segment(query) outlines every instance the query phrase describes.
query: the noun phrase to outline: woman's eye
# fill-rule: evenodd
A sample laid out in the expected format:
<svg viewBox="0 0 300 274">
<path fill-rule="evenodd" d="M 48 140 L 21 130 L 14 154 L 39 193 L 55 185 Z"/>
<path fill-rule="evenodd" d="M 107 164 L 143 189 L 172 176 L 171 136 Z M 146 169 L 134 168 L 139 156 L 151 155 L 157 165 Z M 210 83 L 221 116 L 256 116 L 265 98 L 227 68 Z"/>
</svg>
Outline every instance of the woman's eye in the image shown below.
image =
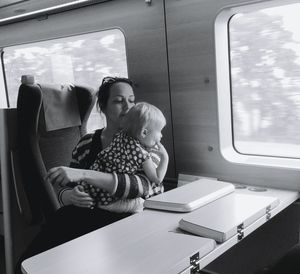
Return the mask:
<svg viewBox="0 0 300 274">
<path fill-rule="evenodd" d="M 124 101 L 122 100 L 114 100 L 114 103 L 122 103 Z"/>
</svg>

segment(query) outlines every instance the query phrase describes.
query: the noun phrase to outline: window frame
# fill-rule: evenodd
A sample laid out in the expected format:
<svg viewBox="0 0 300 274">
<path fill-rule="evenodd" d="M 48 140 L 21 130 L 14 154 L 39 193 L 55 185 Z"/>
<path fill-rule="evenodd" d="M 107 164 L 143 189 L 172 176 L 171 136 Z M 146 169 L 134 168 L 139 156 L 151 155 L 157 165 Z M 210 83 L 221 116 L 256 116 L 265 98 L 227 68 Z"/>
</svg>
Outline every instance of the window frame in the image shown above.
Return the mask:
<svg viewBox="0 0 300 274">
<path fill-rule="evenodd" d="M 273 167 L 289 169 L 300 169 L 300 158 L 281 157 L 262 155 L 255 155 L 243 154 L 237 150 L 234 146 L 233 117 L 232 102 L 230 63 L 229 26 L 230 19 L 236 14 L 254 11 L 261 9 L 291 4 L 300 2 L 299 0 L 292 0 L 288 1 L 280 0 L 275 0 L 273 1 L 266 1 L 253 4 L 247 4 L 236 6 L 228 6 L 221 10 L 216 17 L 214 26 L 215 36 L 216 71 L 217 96 L 218 112 L 219 136 L 219 144 L 221 154 L 225 160 L 236 164 L 260 166 Z"/>
<path fill-rule="evenodd" d="M 4 52 L 2 48 L 0 48 L 0 56 L 1 60 L 0 73 L 0 109 L 7 108 L 9 108 L 9 99 L 7 87 L 6 82 L 5 72 L 4 67 L 4 62 L 3 58 Z"/>
<path fill-rule="evenodd" d="M 23 43 L 17 43 L 6 45 L 1 48 L 1 57 L 0 80 L 0 85 L 4 84 L 1 90 L 0 94 L 0 98 L 5 98 L 7 105 L 2 106 L 0 103 L 0 108 L 7 108 L 11 107 L 10 99 L 10 94 L 8 89 L 6 81 L 5 68 L 4 59 L 5 49 L 8 48 L 18 46 L 25 46 L 29 44 L 48 42 L 54 41 L 62 39 L 69 39 L 73 37 L 84 36 L 92 34 L 95 34 L 108 31 L 115 30 L 119 31 L 123 36 L 124 40 L 125 55 L 126 65 L 127 76 L 121 76 L 124 77 L 129 77 L 129 68 L 127 46 L 127 37 L 125 33 L 124 29 L 118 26 L 113 27 L 105 28 L 84 32 L 74 33 L 71 34 L 52 37 L 45 39 L 41 39 L 37 40 L 27 41 Z M 106 123 L 101 113 L 97 113 L 102 117 L 102 127 Z M 90 121 L 94 109 L 93 109 L 89 118 Z M 92 127 L 88 132 L 95 130 L 96 129 Z M 89 125 L 89 123 L 86 124 Z M 100 86 L 100 81 L 99 84 Z M 96 103 L 95 106 L 96 108 Z"/>
</svg>

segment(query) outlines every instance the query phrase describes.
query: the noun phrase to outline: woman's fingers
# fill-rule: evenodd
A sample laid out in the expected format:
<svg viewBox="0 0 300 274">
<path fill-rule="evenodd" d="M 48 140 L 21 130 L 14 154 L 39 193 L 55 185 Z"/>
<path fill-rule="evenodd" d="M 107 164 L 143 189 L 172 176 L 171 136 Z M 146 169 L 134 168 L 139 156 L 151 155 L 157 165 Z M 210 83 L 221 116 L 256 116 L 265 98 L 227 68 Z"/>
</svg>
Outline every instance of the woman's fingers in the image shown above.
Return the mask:
<svg viewBox="0 0 300 274">
<path fill-rule="evenodd" d="M 82 207 L 90 207 L 94 205 L 93 199 L 92 201 L 90 201 L 79 199 L 80 200 L 75 200 L 74 203 L 74 205 Z"/>
<path fill-rule="evenodd" d="M 73 204 L 80 207 L 88 207 L 88 208 L 93 206 L 94 205 L 94 201 L 89 195 L 89 194 L 84 192 L 84 188 L 83 187 L 79 185 L 74 188 L 74 197 Z"/>
<path fill-rule="evenodd" d="M 57 176 L 57 174 L 60 174 L 57 172 L 58 168 L 56 166 L 55 168 L 51 168 L 47 173 L 45 177 L 45 180 L 48 180 L 53 181 L 51 180 Z"/>
<path fill-rule="evenodd" d="M 62 174 L 59 173 L 54 177 L 55 176 L 51 177 L 53 179 L 50 179 L 51 183 L 54 183 L 52 184 L 56 183 L 62 186 L 66 185 L 64 184 L 65 178 Z M 66 184 L 68 182 L 67 180 Z"/>
<path fill-rule="evenodd" d="M 87 193 L 83 193 L 85 194 L 75 195 L 75 196 L 77 200 L 88 201 L 90 202 L 93 201 L 93 197 L 92 199 Z"/>
<path fill-rule="evenodd" d="M 54 167 L 49 170 L 45 178 L 45 180 L 49 180 L 52 184 L 57 183 L 61 185 L 62 186 L 64 186 L 70 182 L 72 182 L 72 181 L 69 177 L 67 172 L 67 168 L 65 167 Z"/>
<path fill-rule="evenodd" d="M 84 187 L 81 185 L 77 185 L 74 189 L 76 193 L 77 196 L 82 197 L 90 197 L 89 194 L 84 191 Z"/>
<path fill-rule="evenodd" d="M 56 180 L 60 180 L 60 181 L 63 179 L 58 179 L 64 177 L 64 173 L 62 168 L 60 167 L 53 167 L 55 168 L 51 168 L 48 172 L 45 178 L 45 180 L 49 180 L 51 183 L 56 182 L 58 181 Z"/>
<path fill-rule="evenodd" d="M 75 188 L 75 190 L 79 193 L 83 193 L 89 195 L 85 192 L 84 191 L 84 187 L 81 185 L 77 185 Z"/>
<path fill-rule="evenodd" d="M 70 182 L 67 177 L 63 176 L 65 175 L 59 172 L 56 172 L 52 174 L 53 175 L 49 177 L 49 181 L 53 184 L 58 184 L 62 186 L 64 186 L 68 183 Z"/>
<path fill-rule="evenodd" d="M 77 206 L 81 207 L 85 207 L 89 208 L 93 206 L 95 204 L 93 202 L 79 201 L 78 201 L 74 204 Z"/>
</svg>

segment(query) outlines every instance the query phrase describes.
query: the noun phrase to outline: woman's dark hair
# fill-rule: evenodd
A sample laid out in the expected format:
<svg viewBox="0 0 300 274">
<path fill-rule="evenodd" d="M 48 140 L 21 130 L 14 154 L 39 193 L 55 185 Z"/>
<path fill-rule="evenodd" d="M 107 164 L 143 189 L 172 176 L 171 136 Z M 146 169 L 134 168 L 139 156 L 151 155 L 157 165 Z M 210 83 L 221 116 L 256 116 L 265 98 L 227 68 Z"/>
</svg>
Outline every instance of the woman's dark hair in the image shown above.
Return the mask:
<svg viewBox="0 0 300 274">
<path fill-rule="evenodd" d="M 110 94 L 110 88 L 111 88 L 113 84 L 122 82 L 125 83 L 129 84 L 132 88 L 133 87 L 133 83 L 130 79 L 126 78 L 116 77 L 111 77 L 107 76 L 109 77 L 104 77 L 97 93 L 97 106 L 100 110 L 104 110 L 107 106 L 108 99 Z"/>
</svg>

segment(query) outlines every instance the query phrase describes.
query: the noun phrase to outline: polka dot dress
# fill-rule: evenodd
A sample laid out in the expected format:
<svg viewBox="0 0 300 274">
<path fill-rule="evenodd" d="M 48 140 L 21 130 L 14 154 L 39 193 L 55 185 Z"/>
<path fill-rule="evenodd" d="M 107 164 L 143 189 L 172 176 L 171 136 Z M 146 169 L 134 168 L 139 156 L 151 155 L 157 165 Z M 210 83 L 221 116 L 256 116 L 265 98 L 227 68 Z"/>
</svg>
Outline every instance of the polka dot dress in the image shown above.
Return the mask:
<svg viewBox="0 0 300 274">
<path fill-rule="evenodd" d="M 138 140 L 128 135 L 123 131 L 119 131 L 114 137 L 110 145 L 99 153 L 94 163 L 90 169 L 98 171 L 106 172 L 110 173 L 114 172 L 118 173 L 131 175 L 137 173 L 137 171 L 142 170 L 142 165 L 144 161 L 150 157 L 149 152 L 144 148 L 142 146 Z M 98 205 L 108 205 L 116 201 L 118 199 L 112 196 L 107 192 L 101 189 L 95 187 L 83 181 L 78 183 L 84 187 L 84 191 L 88 193 L 94 200 Z"/>
</svg>

